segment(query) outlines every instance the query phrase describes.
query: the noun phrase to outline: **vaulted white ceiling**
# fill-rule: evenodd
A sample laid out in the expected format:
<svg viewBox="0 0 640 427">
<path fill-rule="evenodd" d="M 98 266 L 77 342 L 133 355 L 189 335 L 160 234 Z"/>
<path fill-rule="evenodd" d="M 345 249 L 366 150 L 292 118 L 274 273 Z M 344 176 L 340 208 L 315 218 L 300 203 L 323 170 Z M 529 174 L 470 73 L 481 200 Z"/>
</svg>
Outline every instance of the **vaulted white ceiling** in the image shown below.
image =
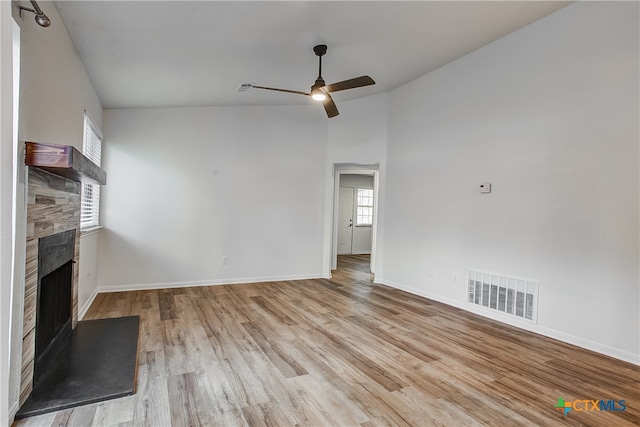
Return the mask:
<svg viewBox="0 0 640 427">
<path fill-rule="evenodd" d="M 454 1 L 168 1 L 56 1 L 57 8 L 105 108 L 290 104 L 314 102 L 307 97 L 252 89 L 243 93 L 235 92 L 240 83 L 253 83 L 266 86 L 308 91 L 317 76 L 317 58 L 311 49 L 317 44 L 328 44 L 328 53 L 323 59 L 323 76 L 328 83 L 368 74 L 378 83 L 374 86 L 341 92 L 334 95 L 336 102 L 388 91 L 410 81 L 564 7 L 569 2 L 537 1 L 458 2 Z"/>
</svg>

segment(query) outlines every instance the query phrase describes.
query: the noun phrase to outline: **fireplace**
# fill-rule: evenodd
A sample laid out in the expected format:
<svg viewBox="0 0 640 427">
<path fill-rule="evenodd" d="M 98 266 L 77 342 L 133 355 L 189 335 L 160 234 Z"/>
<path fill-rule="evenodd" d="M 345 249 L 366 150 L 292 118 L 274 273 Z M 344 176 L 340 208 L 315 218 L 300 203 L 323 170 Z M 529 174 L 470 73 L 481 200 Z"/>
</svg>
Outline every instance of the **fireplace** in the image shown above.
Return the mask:
<svg viewBox="0 0 640 427">
<path fill-rule="evenodd" d="M 81 182 L 104 185 L 106 181 L 106 173 L 71 146 L 26 142 L 25 147 L 25 162 L 27 166 L 26 237 L 25 270 L 19 409 L 15 419 L 73 406 L 69 402 L 68 391 L 88 382 L 78 382 L 75 374 L 88 372 L 92 375 L 89 383 L 102 391 L 110 377 L 103 381 L 94 381 L 93 372 L 100 372 L 98 362 L 103 362 L 110 350 L 121 350 L 122 344 L 102 339 L 103 347 L 77 345 L 77 335 L 83 333 L 93 339 L 98 335 L 87 327 L 78 328 L 78 293 L 80 252 Z M 88 358 L 78 359 L 78 352 L 91 351 Z M 125 325 L 137 335 L 138 326 Z M 79 394 L 86 395 L 86 387 L 82 386 Z M 135 344 L 129 353 L 137 354 Z M 64 406 L 53 406 L 53 401 Z M 122 335 L 118 329 L 115 337 Z M 122 364 L 119 358 L 116 363 Z"/>
<path fill-rule="evenodd" d="M 34 384 L 39 379 L 65 344 L 67 338 L 71 332 L 73 267 L 74 260 L 76 230 L 70 230 L 41 238 L 38 243 L 38 278 L 36 316 L 35 347 Z"/>
<path fill-rule="evenodd" d="M 25 183 L 27 188 L 25 273 L 19 406 L 23 406 L 34 389 L 34 381 L 44 381 L 46 377 L 43 373 L 59 352 L 58 343 L 66 342 L 65 335 L 71 336 L 78 322 L 78 293 L 80 250 L 81 181 L 102 185 L 106 183 L 106 173 L 86 158 L 75 147 L 28 142 L 24 145 L 28 177 Z M 69 274 L 71 281 L 69 289 Z"/>
<path fill-rule="evenodd" d="M 33 390 L 34 380 L 41 377 L 51 359 L 57 352 L 57 341 L 65 335 L 60 336 L 60 321 L 71 313 L 70 330 L 76 327 L 78 316 L 78 291 L 80 251 L 80 231 L 81 184 L 29 166 L 28 175 L 26 256 L 21 376 L 19 405 L 23 405 Z M 50 281 L 58 282 L 62 277 L 67 275 L 72 270 L 71 289 L 71 297 L 58 294 L 58 302 L 51 303 L 51 294 L 61 290 L 56 287 L 50 288 Z M 61 314 L 44 313 L 40 312 L 50 306 L 61 309 Z M 52 326 L 43 326 L 48 320 L 54 319 Z M 40 360 L 36 374 L 36 357 Z M 70 309 L 63 306 L 70 303 Z M 77 263 L 68 264 L 71 260 Z M 36 346 L 36 335 L 39 335 Z"/>
</svg>

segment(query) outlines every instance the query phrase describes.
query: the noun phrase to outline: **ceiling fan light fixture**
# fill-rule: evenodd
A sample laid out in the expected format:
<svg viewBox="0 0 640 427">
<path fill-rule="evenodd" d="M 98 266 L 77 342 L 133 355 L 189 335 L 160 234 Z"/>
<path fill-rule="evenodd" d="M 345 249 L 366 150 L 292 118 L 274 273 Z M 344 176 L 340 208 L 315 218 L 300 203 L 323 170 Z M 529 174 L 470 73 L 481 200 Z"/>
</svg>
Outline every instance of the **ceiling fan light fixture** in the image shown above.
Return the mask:
<svg viewBox="0 0 640 427">
<path fill-rule="evenodd" d="M 321 102 L 326 100 L 327 96 L 326 92 L 322 89 L 325 85 L 325 81 L 320 77 L 318 77 L 314 84 L 311 88 L 310 94 L 313 100 Z"/>
<path fill-rule="evenodd" d="M 311 95 L 312 99 L 320 102 L 326 100 L 327 96 L 326 95 L 320 88 L 317 88 L 312 90 Z"/>
</svg>

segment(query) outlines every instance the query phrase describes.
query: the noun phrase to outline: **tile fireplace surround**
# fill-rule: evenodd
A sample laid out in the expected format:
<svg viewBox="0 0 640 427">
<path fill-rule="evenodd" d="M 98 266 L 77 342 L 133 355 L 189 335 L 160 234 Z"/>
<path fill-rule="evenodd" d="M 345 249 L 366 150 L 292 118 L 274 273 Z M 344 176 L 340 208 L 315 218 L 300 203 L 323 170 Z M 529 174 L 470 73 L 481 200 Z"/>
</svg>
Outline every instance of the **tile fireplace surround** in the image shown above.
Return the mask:
<svg viewBox="0 0 640 427">
<path fill-rule="evenodd" d="M 27 229 L 26 250 L 26 267 L 22 351 L 20 395 L 20 405 L 23 404 L 33 389 L 34 362 L 35 352 L 35 337 L 38 277 L 38 239 L 70 230 L 75 230 L 75 245 L 71 295 L 72 293 L 71 311 L 72 325 L 74 329 L 78 321 L 78 290 L 79 268 L 81 183 L 76 182 L 33 167 L 28 167 Z"/>
</svg>

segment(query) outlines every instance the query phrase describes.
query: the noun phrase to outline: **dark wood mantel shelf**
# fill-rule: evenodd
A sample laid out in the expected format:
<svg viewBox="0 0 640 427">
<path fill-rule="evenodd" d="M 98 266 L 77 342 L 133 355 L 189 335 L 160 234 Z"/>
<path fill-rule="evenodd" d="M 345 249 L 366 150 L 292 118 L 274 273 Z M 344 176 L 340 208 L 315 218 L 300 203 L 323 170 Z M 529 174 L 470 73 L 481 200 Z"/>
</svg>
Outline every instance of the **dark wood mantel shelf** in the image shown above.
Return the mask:
<svg viewBox="0 0 640 427">
<path fill-rule="evenodd" d="M 87 158 L 73 146 L 31 142 L 25 142 L 25 164 L 29 166 L 36 167 L 77 182 L 82 182 L 102 185 L 106 185 L 106 172 Z"/>
</svg>

